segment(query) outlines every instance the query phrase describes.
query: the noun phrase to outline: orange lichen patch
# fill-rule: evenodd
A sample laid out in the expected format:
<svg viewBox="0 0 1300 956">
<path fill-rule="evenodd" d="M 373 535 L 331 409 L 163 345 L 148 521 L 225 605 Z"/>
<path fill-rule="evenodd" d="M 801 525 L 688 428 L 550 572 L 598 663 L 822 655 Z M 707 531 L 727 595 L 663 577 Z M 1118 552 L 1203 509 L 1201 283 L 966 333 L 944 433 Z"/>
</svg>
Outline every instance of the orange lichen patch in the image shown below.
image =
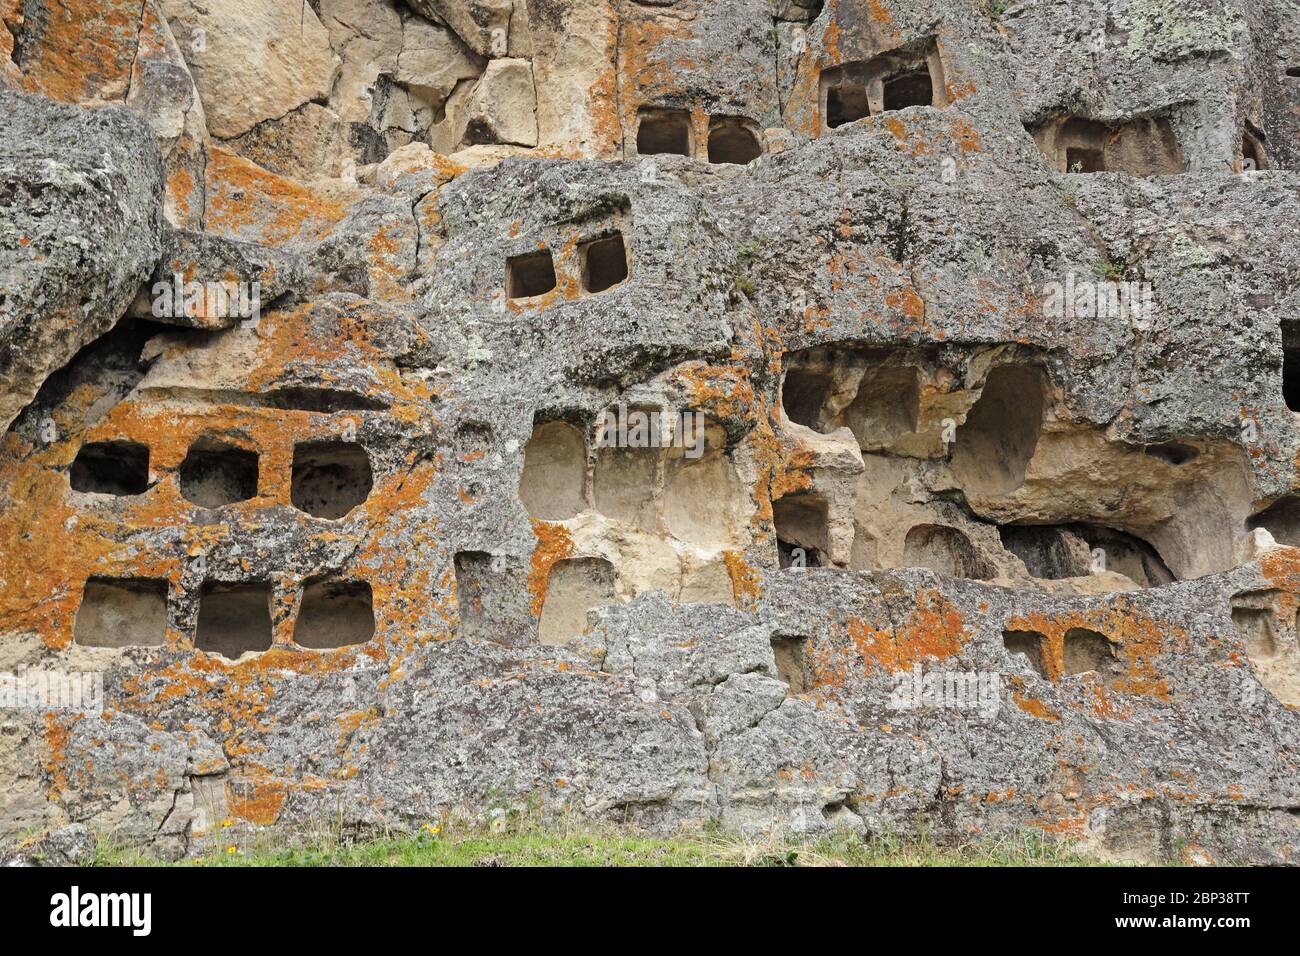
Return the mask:
<svg viewBox="0 0 1300 956">
<path fill-rule="evenodd" d="M 437 194 L 431 194 L 418 204 L 415 211 L 421 234 L 427 236 L 439 233 L 442 220 L 440 207 L 437 200 Z"/>
<path fill-rule="evenodd" d="M 380 718 L 379 711 L 371 709 L 340 715 L 335 718 L 340 732 L 337 754 L 341 756 L 346 752 L 354 735 L 364 726 L 370 726 L 376 724 Z"/>
<path fill-rule="evenodd" d="M 531 609 L 534 616 L 540 617 L 546 598 L 550 570 L 556 562 L 573 556 L 575 550 L 573 541 L 568 529 L 561 525 L 538 521 L 533 521 L 532 528 L 538 542 L 531 557 L 528 579 L 528 589 L 531 596 Z"/>
<path fill-rule="evenodd" d="M 0 0 L 0 63 L 11 59 L 14 48 L 14 36 L 11 30 L 15 29 L 22 23 L 23 19 L 20 9 L 22 0 Z"/>
<path fill-rule="evenodd" d="M 610 19 L 617 21 L 611 28 L 615 31 L 609 49 L 618 51 L 617 73 L 613 81 L 614 89 L 621 97 L 617 127 L 627 138 L 634 139 L 638 106 L 680 91 L 682 65 L 674 60 L 667 50 L 682 45 L 673 41 L 691 42 L 694 25 L 688 21 L 658 17 L 651 13 L 636 16 L 625 13 Z M 610 130 L 610 119 L 598 108 L 594 119 L 598 130 Z"/>
<path fill-rule="evenodd" d="M 743 608 L 752 608 L 758 601 L 762 594 L 759 572 L 750 565 L 741 552 L 733 550 L 723 551 L 723 557 L 733 589 L 733 597 L 737 606 Z"/>
<path fill-rule="evenodd" d="M 1086 836 L 1088 827 L 1088 812 L 1080 812 L 1073 815 L 1065 815 L 1055 819 L 1029 819 L 1027 824 L 1041 830 L 1045 833 L 1069 840 L 1077 840 L 1082 839 Z"/>
<path fill-rule="evenodd" d="M 1159 672 L 1156 659 L 1174 646 L 1186 645 L 1190 638 L 1184 628 L 1153 619 L 1136 608 L 1133 601 L 1124 595 L 1117 595 L 1110 606 L 1055 615 L 1036 612 L 1009 619 L 1003 629 L 1033 631 L 1043 635 L 1043 659 L 1049 680 L 1060 681 L 1064 668 L 1064 635 L 1070 629 L 1081 628 L 1101 633 L 1116 645 L 1125 663 L 1125 672 L 1115 683 L 1113 689 L 1124 694 L 1149 696 L 1168 701 L 1171 693 L 1167 681 Z M 1104 701 L 1098 704 L 1104 709 L 1111 705 Z"/>
<path fill-rule="evenodd" d="M 1099 719 L 1129 719 L 1132 715 L 1132 708 L 1124 702 L 1115 700 L 1108 695 L 1105 685 L 1099 681 L 1095 681 L 1090 689 L 1092 700 L 1090 706 L 1093 715 Z"/>
<path fill-rule="evenodd" d="M 1293 620 L 1300 609 L 1300 549 L 1286 548 L 1267 553 L 1261 560 L 1261 574 L 1276 588 L 1281 592 L 1277 597 L 1275 612 L 1280 619 Z"/>
<path fill-rule="evenodd" d="M 390 228 L 377 230 L 368 243 L 369 253 L 369 273 L 371 297 L 383 300 L 405 302 L 411 300 L 412 296 L 402 283 L 406 276 L 402 243 L 398 234 L 402 227 L 393 224 Z"/>
<path fill-rule="evenodd" d="M 755 481 L 751 492 L 755 510 L 750 523 L 756 535 L 770 529 L 773 516 L 772 504 L 774 483 L 778 481 L 784 468 L 785 450 L 774 432 L 771 422 L 771 410 L 759 399 L 756 426 L 746 440 L 757 464 Z"/>
<path fill-rule="evenodd" d="M 48 795 L 50 800 L 58 799 L 67 786 L 66 752 L 72 729 L 85 716 L 81 714 L 60 715 L 54 712 L 47 712 L 44 716 L 44 729 L 43 740 L 45 752 L 42 761 L 42 767 L 50 780 Z"/>
<path fill-rule="evenodd" d="M 88 539 L 69 525 L 77 515 L 67 501 L 65 490 L 42 466 L 54 465 L 55 452 L 46 449 L 30 460 L 6 454 L 0 464 L 0 497 L 8 500 L 8 506 L 0 512 L 0 541 L 7 542 L 0 556 L 0 616 L 10 631 L 36 633 L 47 648 L 62 649 L 72 641 L 72 624 L 80 598 L 80 583 L 87 575 L 87 569 L 112 567 L 115 553 L 127 552 L 130 547 L 102 538 Z"/>
<path fill-rule="evenodd" d="M 145 61 L 153 59 L 167 59 L 167 51 L 169 31 L 160 14 L 158 7 L 151 3 L 144 3 L 139 31 L 138 44 L 132 71 L 132 84 L 136 83 L 143 72 Z"/>
<path fill-rule="evenodd" d="M 227 779 L 225 787 L 227 805 L 232 815 L 257 825 L 271 825 L 278 819 L 288 793 L 288 787 L 285 783 L 271 779 L 246 778 Z"/>
<path fill-rule="evenodd" d="M 747 418 L 753 415 L 755 398 L 748 368 L 739 365 L 729 366 L 718 366 L 700 362 L 688 362 L 678 367 L 671 373 L 670 380 L 676 385 L 685 389 L 690 397 L 690 406 L 716 418 Z"/>
<path fill-rule="evenodd" d="M 206 172 L 207 212 L 205 226 L 208 231 L 234 238 L 255 240 L 267 245 L 278 246 L 295 239 L 316 240 L 324 237 L 346 214 L 346 209 L 338 203 L 320 199 L 306 186 L 268 171 L 247 160 L 214 145 L 210 149 Z"/>
<path fill-rule="evenodd" d="M 895 137 L 900 149 L 905 149 L 911 156 L 922 157 L 932 155 L 935 150 L 934 144 L 928 142 L 917 136 L 913 136 L 902 117 L 895 116 L 889 116 L 884 119 L 885 128 Z"/>
<path fill-rule="evenodd" d="M 195 188 L 194 176 L 189 168 L 182 166 L 177 166 L 167 178 L 165 189 L 166 200 L 170 203 L 180 221 L 188 221 L 191 211 L 190 204 Z"/>
<path fill-rule="evenodd" d="M 132 66 L 136 55 L 142 8 L 141 0 L 46 0 L 46 16 L 26 22 L 23 29 L 37 34 L 23 65 L 23 84 L 29 92 L 40 93 L 59 102 L 84 103 L 123 100 L 127 94 Z M 6 14 L 6 22 L 13 22 L 11 12 Z"/>
<path fill-rule="evenodd" d="M 909 319 L 920 320 L 925 317 L 925 305 L 924 301 L 909 282 L 901 290 L 888 292 L 885 297 L 886 305 L 893 310 L 900 311 Z"/>
<path fill-rule="evenodd" d="M 184 562 L 254 533 L 265 506 L 288 503 L 293 447 L 299 441 L 336 437 L 345 420 L 360 426 L 372 412 L 333 416 L 308 411 L 227 404 L 144 402 L 134 398 L 118 404 L 92 428 L 84 431 L 88 409 L 104 397 L 99 387 L 85 383 L 74 390 L 52 416 L 65 439 L 36 449 L 11 432 L 5 439 L 0 464 L 0 495 L 11 505 L 0 510 L 0 582 L 0 616 L 13 631 L 35 633 L 48 648 L 62 649 L 70 643 L 84 581 L 92 575 L 156 578 L 178 587 Z M 428 616 L 446 612 L 442 602 L 429 600 L 439 570 L 433 531 L 407 518 L 422 502 L 438 471 L 434 463 L 412 459 L 405 470 L 379 476 L 366 504 L 354 514 L 349 534 L 357 536 L 356 563 L 374 587 L 376 635 L 360 652 L 381 660 L 387 657 L 386 641 L 391 634 L 431 635 Z M 393 400 L 393 417 L 417 428 L 433 428 L 423 384 L 405 383 L 370 341 L 374 322 L 359 310 L 328 326 L 327 315 L 271 313 L 262 318 L 266 337 L 234 331 L 226 337 L 257 342 L 255 356 L 239 353 L 253 368 L 244 381 L 278 381 L 284 359 L 319 366 L 345 359 L 376 372 L 375 392 Z M 174 476 L 194 440 L 202 434 L 230 435 L 261 453 L 261 495 L 229 507 L 222 523 L 192 522 L 193 506 L 182 498 Z M 66 471 L 81 441 L 130 439 L 150 446 L 151 487 L 144 494 L 107 501 L 82 498 L 69 492 Z M 269 652 L 256 660 L 294 669 L 328 667 L 333 660 L 353 661 L 354 655 Z M 280 638 L 287 641 L 292 608 L 283 594 L 276 611 Z M 336 532 L 313 527 L 310 518 L 293 511 L 299 530 L 327 541 Z M 293 330 L 311 324 L 316 338 L 300 350 Z M 178 529 L 179 534 L 163 548 L 151 544 L 158 529 Z M 174 627 L 165 634 L 169 645 L 180 646 L 184 636 Z"/>
<path fill-rule="evenodd" d="M 1018 692 L 1013 692 L 1013 699 L 1018 707 L 1035 718 L 1051 721 L 1059 721 L 1061 715 L 1040 700 L 1025 696 Z"/>
<path fill-rule="evenodd" d="M 976 127 L 968 120 L 958 116 L 953 123 L 953 137 L 961 151 L 967 153 L 981 152 L 983 148 Z"/>
<path fill-rule="evenodd" d="M 880 629 L 857 618 L 850 618 L 845 626 L 849 637 L 865 664 L 872 668 L 879 666 L 891 672 L 905 671 L 924 660 L 946 658 L 960 653 L 967 638 L 963 617 L 940 591 L 925 589 L 915 595 L 915 605 L 901 625 L 894 630 Z"/>
<path fill-rule="evenodd" d="M 973 82 L 967 81 L 962 83 L 952 82 L 947 83 L 945 87 L 949 101 L 955 101 L 966 98 L 974 94 L 977 88 Z"/>
<path fill-rule="evenodd" d="M 791 494 L 810 489 L 814 482 L 812 471 L 815 455 L 810 449 L 798 448 L 778 464 L 771 486 L 771 499 L 775 501 Z"/>
<path fill-rule="evenodd" d="M 423 407 L 433 396 L 432 387 L 426 384 L 409 384 L 403 380 L 376 342 L 376 337 L 382 337 L 381 326 L 392 319 L 393 314 L 382 307 L 359 303 L 344 309 L 320 308 L 317 303 L 307 302 L 288 312 L 276 311 L 264 315 L 258 329 L 257 362 L 248 374 L 248 387 L 257 390 L 271 387 L 286 379 L 296 379 L 301 371 L 327 383 L 336 367 L 366 368 L 375 377 L 370 391 L 377 397 L 388 397 L 399 406 Z M 400 415 L 400 407 L 393 412 Z"/>
<path fill-rule="evenodd" d="M 597 157 L 613 154 L 623 140 L 622 120 L 620 111 L 618 78 L 620 65 L 611 53 L 619 48 L 620 16 L 616 12 L 605 19 L 604 49 L 611 52 L 606 68 L 602 69 L 587 91 L 588 115 L 591 119 L 594 152 Z"/>
<path fill-rule="evenodd" d="M 869 0 L 869 6 L 871 17 L 876 23 L 882 26 L 889 26 L 893 24 L 893 20 L 892 15 L 883 0 Z"/>
</svg>

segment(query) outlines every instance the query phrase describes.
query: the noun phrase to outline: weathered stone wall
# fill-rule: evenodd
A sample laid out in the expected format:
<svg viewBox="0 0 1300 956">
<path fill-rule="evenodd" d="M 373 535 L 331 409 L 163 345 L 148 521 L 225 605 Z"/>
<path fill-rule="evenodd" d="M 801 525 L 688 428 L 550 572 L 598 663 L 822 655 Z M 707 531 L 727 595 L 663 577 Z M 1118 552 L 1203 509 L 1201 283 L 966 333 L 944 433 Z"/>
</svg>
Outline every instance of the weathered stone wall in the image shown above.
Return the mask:
<svg viewBox="0 0 1300 956">
<path fill-rule="evenodd" d="M 750 0 L 321 0 L 0 2 L 0 418 L 0 693 L 0 841 L 101 834 L 182 854 L 234 827 L 419 827 L 435 817 L 530 805 L 665 828 L 715 819 L 737 830 L 916 832 L 953 840 L 1039 828 L 1119 856 L 1292 862 L 1300 833 L 1300 475 L 1300 171 L 1300 10 L 1293 1 Z M 13 685 L 51 672 L 103 682 L 94 707 L 61 708 Z M 638 416 L 659 415 L 678 444 L 637 441 Z"/>
</svg>

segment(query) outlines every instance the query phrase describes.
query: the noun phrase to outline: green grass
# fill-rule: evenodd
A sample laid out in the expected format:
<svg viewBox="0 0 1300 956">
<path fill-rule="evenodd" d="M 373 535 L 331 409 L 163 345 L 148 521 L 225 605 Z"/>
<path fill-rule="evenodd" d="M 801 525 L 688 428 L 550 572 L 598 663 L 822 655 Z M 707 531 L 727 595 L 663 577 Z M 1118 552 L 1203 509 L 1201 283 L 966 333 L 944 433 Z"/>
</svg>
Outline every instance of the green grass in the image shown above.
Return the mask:
<svg viewBox="0 0 1300 956">
<path fill-rule="evenodd" d="M 702 866 L 1097 866 L 1100 861 L 1082 855 L 1066 844 L 1053 842 L 1036 833 L 957 847 L 939 847 L 924 839 L 861 839 L 846 834 L 807 842 L 778 839 L 756 840 L 704 830 L 659 837 L 627 828 L 528 824 L 509 832 L 495 833 L 477 830 L 427 832 L 418 837 L 394 837 L 346 843 L 331 835 L 317 835 L 294 845 L 275 845 L 267 834 L 245 834 L 241 840 L 229 836 L 226 846 L 179 864 L 207 866 L 633 866 L 697 867 Z M 114 867 L 159 864 L 159 860 L 139 850 L 106 846 L 98 848 L 94 865 Z"/>
</svg>

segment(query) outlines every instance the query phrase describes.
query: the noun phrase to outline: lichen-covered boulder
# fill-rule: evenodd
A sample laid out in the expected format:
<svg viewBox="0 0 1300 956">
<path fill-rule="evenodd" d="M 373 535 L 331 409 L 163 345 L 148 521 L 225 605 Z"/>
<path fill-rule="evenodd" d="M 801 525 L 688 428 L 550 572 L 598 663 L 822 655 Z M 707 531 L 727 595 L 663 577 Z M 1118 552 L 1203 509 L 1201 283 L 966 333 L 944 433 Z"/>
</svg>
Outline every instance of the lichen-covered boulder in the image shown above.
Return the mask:
<svg viewBox="0 0 1300 956">
<path fill-rule="evenodd" d="M 80 348 L 110 329 L 131 303 L 141 283 L 151 275 L 160 256 L 163 231 L 161 162 L 152 130 L 136 113 L 118 108 L 91 110 L 55 104 L 44 98 L 0 90 L 0 423 L 7 425 L 36 392 L 46 377 L 67 363 Z"/>
</svg>

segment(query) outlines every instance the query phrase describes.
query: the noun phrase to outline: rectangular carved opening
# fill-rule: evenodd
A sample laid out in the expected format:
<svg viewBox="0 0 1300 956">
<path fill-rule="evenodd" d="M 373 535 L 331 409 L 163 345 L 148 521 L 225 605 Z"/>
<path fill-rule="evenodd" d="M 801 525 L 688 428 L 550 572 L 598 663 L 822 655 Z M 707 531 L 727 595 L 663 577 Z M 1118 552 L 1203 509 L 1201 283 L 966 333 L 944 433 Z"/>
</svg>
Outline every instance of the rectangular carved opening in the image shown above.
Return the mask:
<svg viewBox="0 0 1300 956">
<path fill-rule="evenodd" d="M 1037 674 L 1044 679 L 1048 677 L 1044 659 L 1044 636 L 1034 631 L 1005 631 L 1003 635 L 1004 646 L 1009 654 L 1022 656 L 1026 659 Z"/>
<path fill-rule="evenodd" d="M 519 496 L 530 516 L 535 519 L 547 521 L 564 521 L 577 515 L 587 508 L 585 491 L 587 455 L 584 437 L 578 429 L 564 421 L 535 422 L 533 432 L 524 450 L 524 463 L 519 485 Z"/>
<path fill-rule="evenodd" d="M 331 649 L 368 643 L 374 635 L 375 625 L 371 585 L 367 582 L 314 579 L 305 583 L 300 610 L 295 622 L 294 643 L 310 649 Z"/>
<path fill-rule="evenodd" d="M 147 490 L 150 454 L 148 446 L 132 441 L 117 440 L 88 443 L 81 447 L 70 469 L 69 475 L 72 491 L 127 496 L 140 494 Z"/>
<path fill-rule="evenodd" d="M 811 683 L 805 658 L 806 637 L 773 637 L 771 643 L 777 669 L 777 678 L 789 686 L 788 695 L 799 695 L 809 692 Z"/>
<path fill-rule="evenodd" d="M 579 248 L 583 291 L 591 293 L 599 293 L 623 282 L 629 277 L 627 246 L 620 231 L 609 235 L 583 243 Z"/>
<path fill-rule="evenodd" d="M 1105 123 L 1082 116 L 1057 115 L 1032 130 L 1035 141 L 1050 167 L 1060 172 L 1086 174 L 1117 172 L 1140 177 L 1172 175 L 1182 172 L 1186 163 L 1171 120 L 1164 116 L 1148 116 L 1117 123 Z"/>
<path fill-rule="evenodd" d="M 215 508 L 253 498 L 257 495 L 259 457 L 256 452 L 208 439 L 199 439 L 191 447 L 179 471 L 181 493 L 185 499 L 203 508 Z"/>
<path fill-rule="evenodd" d="M 998 531 L 1003 547 L 1021 560 L 1032 577 L 1044 580 L 1059 580 L 1084 576 L 1090 573 L 1092 557 L 1086 539 L 1066 528 L 1051 526 L 1001 526 Z"/>
<path fill-rule="evenodd" d="M 557 561 L 550 569 L 547 580 L 547 591 L 539 623 L 539 641 L 545 645 L 559 645 L 588 632 L 587 614 L 596 608 L 614 603 L 615 597 L 616 575 L 613 565 L 607 560 L 599 558 L 576 558 Z"/>
<path fill-rule="evenodd" d="M 773 503 L 773 517 L 778 547 L 779 567 L 823 567 L 828 538 L 828 506 L 826 501 L 818 496 L 803 494 L 784 497 Z"/>
<path fill-rule="evenodd" d="M 1101 633 L 1086 628 L 1071 628 L 1064 636 L 1063 659 L 1063 675 L 1068 676 L 1094 671 L 1107 686 L 1111 686 L 1122 674 L 1122 667 L 1114 644 Z"/>
<path fill-rule="evenodd" d="M 510 646 L 530 643 L 529 633 L 533 619 L 529 603 L 522 598 L 518 583 L 526 571 L 521 574 L 521 563 L 517 558 L 481 551 L 459 551 L 454 558 L 457 603 L 459 608 L 458 636 L 465 639 L 490 641 Z"/>
<path fill-rule="evenodd" d="M 1234 595 L 1231 606 L 1231 618 L 1245 645 L 1249 659 L 1256 662 L 1273 658 L 1278 655 L 1280 647 L 1277 631 L 1277 618 L 1275 608 L 1280 592 L 1262 591 Z"/>
<path fill-rule="evenodd" d="M 160 646 L 164 643 L 167 620 L 167 581 L 148 579 L 93 577 L 87 581 L 74 626 L 74 640 L 78 645 L 96 647 Z"/>
<path fill-rule="evenodd" d="M 933 524 L 920 524 L 910 529 L 905 537 L 903 563 L 904 567 L 926 568 L 940 574 L 958 578 L 987 579 L 993 577 L 993 571 L 976 550 L 969 537 L 961 531 L 950 526 Z"/>
<path fill-rule="evenodd" d="M 220 582 L 206 582 L 201 593 L 195 645 L 199 650 L 220 655 L 230 660 L 236 660 L 244 653 L 270 650 L 273 635 L 270 608 L 272 590 L 269 582 L 225 583 Z"/>
<path fill-rule="evenodd" d="M 871 115 L 867 86 L 867 76 L 864 64 L 855 63 L 824 69 L 820 78 L 824 122 L 827 127 L 833 129 Z"/>
<path fill-rule="evenodd" d="M 928 68 L 918 67 L 900 72 L 886 79 L 883 85 L 884 111 L 905 109 L 914 106 L 933 106 L 933 86 Z"/>
<path fill-rule="evenodd" d="M 762 156 L 762 148 L 758 137 L 747 121 L 738 117 L 716 117 L 711 120 L 708 144 L 708 162 L 715 164 L 728 164 L 745 165 Z"/>
<path fill-rule="evenodd" d="M 489 579 L 492 557 L 485 551 L 461 551 L 454 556 L 454 563 L 460 619 L 458 634 L 461 638 L 474 639 L 492 639 L 484 604 L 486 595 L 490 587 Z"/>
<path fill-rule="evenodd" d="M 671 154 L 692 156 L 690 114 L 684 110 L 644 108 L 639 112 L 637 136 L 637 151 L 639 155 Z"/>
<path fill-rule="evenodd" d="M 367 452 L 360 444 L 341 441 L 302 442 L 295 446 L 291 477 L 291 500 L 296 508 L 314 516 L 331 520 L 345 517 L 351 510 L 365 501 L 373 488 L 373 476 Z"/>
<path fill-rule="evenodd" d="M 528 298 L 545 294 L 555 289 L 557 283 L 552 254 L 549 248 L 536 252 L 510 258 L 507 263 L 507 296 L 511 299 Z"/>
</svg>

